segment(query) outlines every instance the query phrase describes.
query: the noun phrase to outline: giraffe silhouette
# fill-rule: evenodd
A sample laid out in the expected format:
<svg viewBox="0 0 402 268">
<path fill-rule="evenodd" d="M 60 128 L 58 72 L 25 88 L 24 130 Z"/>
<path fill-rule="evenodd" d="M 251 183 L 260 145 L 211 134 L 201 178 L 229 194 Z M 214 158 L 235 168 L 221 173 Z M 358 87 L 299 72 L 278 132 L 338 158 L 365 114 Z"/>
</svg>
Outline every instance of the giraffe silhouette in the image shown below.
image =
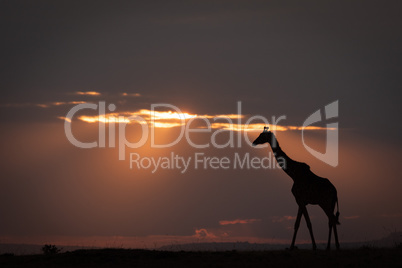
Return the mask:
<svg viewBox="0 0 402 268">
<path fill-rule="evenodd" d="M 337 249 L 340 249 L 338 238 L 336 225 L 339 224 L 339 208 L 336 188 L 333 185 L 328 179 L 320 177 L 313 173 L 308 165 L 304 163 L 295 161 L 288 157 L 284 151 L 281 148 L 274 134 L 265 127 L 264 130 L 253 143 L 253 146 L 260 144 L 269 143 L 277 161 L 285 172 L 288 175 L 292 178 L 294 182 L 291 190 L 299 207 L 295 224 L 293 237 L 290 249 L 294 249 L 294 246 L 302 215 L 304 215 L 311 238 L 314 251 L 316 246 L 311 223 L 306 207 L 309 204 L 318 205 L 323 209 L 329 220 L 329 231 L 327 249 L 328 251 L 330 248 L 332 229 L 334 231 L 335 243 Z M 334 213 L 335 205 L 337 205 L 337 211 L 336 216 Z"/>
</svg>

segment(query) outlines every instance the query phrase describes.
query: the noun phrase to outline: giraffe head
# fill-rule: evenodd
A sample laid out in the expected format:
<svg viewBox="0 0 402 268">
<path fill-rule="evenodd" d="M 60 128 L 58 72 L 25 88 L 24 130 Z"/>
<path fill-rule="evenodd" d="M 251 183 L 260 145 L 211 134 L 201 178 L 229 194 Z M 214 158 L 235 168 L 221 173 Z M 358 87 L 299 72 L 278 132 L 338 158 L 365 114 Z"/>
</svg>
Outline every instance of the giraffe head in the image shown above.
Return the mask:
<svg viewBox="0 0 402 268">
<path fill-rule="evenodd" d="M 274 139 L 274 134 L 270 131 L 267 130 L 269 129 L 264 127 L 264 131 L 257 137 L 252 144 L 254 146 L 261 144 L 267 143 L 272 144 L 272 142 Z"/>
</svg>

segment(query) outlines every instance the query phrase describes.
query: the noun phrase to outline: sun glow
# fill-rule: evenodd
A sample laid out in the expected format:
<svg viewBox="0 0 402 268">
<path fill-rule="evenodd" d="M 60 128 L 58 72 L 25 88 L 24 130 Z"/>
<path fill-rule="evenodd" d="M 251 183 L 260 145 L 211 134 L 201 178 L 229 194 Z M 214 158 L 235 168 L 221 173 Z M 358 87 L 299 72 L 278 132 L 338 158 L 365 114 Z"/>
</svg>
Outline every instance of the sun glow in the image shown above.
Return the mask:
<svg viewBox="0 0 402 268">
<path fill-rule="evenodd" d="M 147 123 L 156 127 L 165 128 L 177 127 L 183 125 L 184 121 L 192 118 L 196 118 L 198 116 L 194 114 L 184 113 L 180 113 L 169 111 L 165 112 L 153 111 L 145 109 L 140 110 L 136 112 L 108 113 L 104 115 L 86 116 L 79 116 L 78 119 L 85 122 L 90 123 L 94 123 L 98 122 L 105 123 L 130 123 L 135 122 L 130 119 L 130 117 L 140 117 L 144 119 Z"/>
<path fill-rule="evenodd" d="M 119 114 L 115 113 L 111 114 L 94 116 L 81 116 L 77 118 L 80 120 L 89 123 L 94 123 L 98 122 L 105 123 L 128 123 L 132 122 L 128 119 L 128 117 L 123 116 L 119 116 Z"/>
<path fill-rule="evenodd" d="M 100 96 L 101 94 L 101 93 L 94 91 L 89 91 L 81 92 L 83 91 L 79 91 L 75 92 L 76 95 L 80 95 L 95 96 Z"/>
<path fill-rule="evenodd" d="M 184 113 L 180 113 L 169 111 L 163 112 L 147 110 L 148 109 L 141 109 L 138 113 L 138 115 L 143 116 L 152 117 L 154 121 L 155 120 L 167 120 L 171 119 L 176 120 L 185 120 L 197 117 L 197 115 L 195 114 Z M 134 114 L 132 115 L 137 115 L 135 114 Z"/>
<path fill-rule="evenodd" d="M 146 109 L 141 109 L 134 112 L 129 112 L 109 113 L 102 115 L 89 116 L 85 115 L 79 116 L 78 119 L 87 123 L 95 123 L 99 122 L 104 123 L 135 123 L 146 124 L 158 128 L 172 128 L 185 126 L 191 119 L 225 119 L 236 120 L 244 118 L 246 117 L 244 115 L 236 114 L 202 115 L 193 114 L 185 112 L 181 113 L 173 111 L 153 111 Z M 195 128 L 202 129 L 210 128 L 213 129 L 217 129 L 240 132 L 260 132 L 263 128 L 268 126 L 270 130 L 276 131 L 303 130 L 336 130 L 336 128 L 329 128 L 314 126 L 287 126 L 271 124 L 257 123 L 244 124 L 237 121 L 233 122 L 209 122 L 208 126 L 203 125 Z M 144 120 L 137 121 L 138 117 Z M 63 117 L 58 117 L 61 119 L 67 119 Z"/>
</svg>

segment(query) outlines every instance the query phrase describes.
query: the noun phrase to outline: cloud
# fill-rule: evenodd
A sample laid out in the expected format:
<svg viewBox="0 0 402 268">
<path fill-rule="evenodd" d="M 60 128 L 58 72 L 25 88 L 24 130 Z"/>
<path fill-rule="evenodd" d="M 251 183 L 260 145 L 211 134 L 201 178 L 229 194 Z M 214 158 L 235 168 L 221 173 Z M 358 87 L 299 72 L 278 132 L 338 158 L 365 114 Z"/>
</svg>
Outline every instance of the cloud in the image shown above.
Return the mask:
<svg viewBox="0 0 402 268">
<path fill-rule="evenodd" d="M 143 119 L 141 124 L 145 124 L 158 128 L 169 128 L 185 126 L 187 123 L 191 123 L 191 129 L 217 129 L 230 131 L 249 132 L 259 132 L 267 126 L 274 131 L 303 130 L 325 130 L 329 129 L 334 130 L 337 128 L 330 128 L 310 126 L 304 128 L 301 126 L 287 126 L 259 123 L 252 123 L 246 124 L 238 122 L 238 119 L 242 119 L 246 116 L 239 114 L 226 114 L 210 115 L 206 114 L 202 115 L 173 111 L 153 111 L 146 109 L 141 109 L 136 111 L 117 112 L 98 115 L 83 115 L 78 117 L 79 120 L 89 123 L 94 123 L 98 122 L 107 123 L 113 122 L 114 123 L 139 123 L 135 120 L 131 121 L 128 117 L 139 117 Z M 226 122 L 214 122 L 218 120 L 226 120 Z"/>
<path fill-rule="evenodd" d="M 71 120 L 70 119 L 65 117 L 60 116 L 56 118 L 64 120 L 66 121 L 70 123 L 71 123 Z"/>
<path fill-rule="evenodd" d="M 95 123 L 97 122 L 108 123 L 112 122 L 117 123 L 128 123 L 132 122 L 128 117 L 139 117 L 143 119 L 143 123 L 145 123 L 158 128 L 167 128 L 178 127 L 184 125 L 186 120 L 196 117 L 198 115 L 194 115 L 187 113 L 180 113 L 169 111 L 164 112 L 158 111 L 153 111 L 142 109 L 135 112 L 109 113 L 110 114 L 91 116 L 81 116 L 77 118 L 80 120 L 89 123 Z M 137 120 L 133 122 L 138 122 Z"/>
<path fill-rule="evenodd" d="M 139 93 L 122 93 L 121 96 L 130 97 L 139 97 L 142 95 Z"/>
<path fill-rule="evenodd" d="M 75 101 L 63 102 L 55 101 L 57 102 L 39 103 L 11 103 L 1 104 L 0 106 L 3 107 L 24 108 L 22 107 L 36 107 L 47 108 L 55 106 L 68 105 L 73 105 L 85 103 L 87 102 L 83 101 Z"/>
<path fill-rule="evenodd" d="M 219 224 L 221 225 L 225 225 L 242 224 L 248 224 L 258 222 L 262 220 L 258 219 L 236 219 L 234 220 L 223 220 L 219 221 Z"/>
<path fill-rule="evenodd" d="M 94 91 L 84 91 L 86 92 L 80 91 L 76 91 L 75 94 L 78 95 L 93 96 L 100 96 L 101 94 L 101 93 Z"/>
<path fill-rule="evenodd" d="M 201 238 L 203 239 L 205 238 L 214 239 L 218 237 L 212 233 L 208 231 L 206 230 L 208 229 L 202 228 L 201 229 L 197 229 L 195 230 L 195 234 L 193 236 L 197 238 Z"/>
<path fill-rule="evenodd" d="M 34 105 L 42 108 L 48 108 L 53 106 L 70 105 L 74 105 L 86 103 L 85 101 L 71 101 L 69 102 L 53 102 L 41 104 L 36 104 Z"/>
<path fill-rule="evenodd" d="M 294 220 L 297 218 L 294 216 L 273 216 L 272 218 L 272 222 L 276 223 L 280 223 L 281 222 Z"/>
</svg>

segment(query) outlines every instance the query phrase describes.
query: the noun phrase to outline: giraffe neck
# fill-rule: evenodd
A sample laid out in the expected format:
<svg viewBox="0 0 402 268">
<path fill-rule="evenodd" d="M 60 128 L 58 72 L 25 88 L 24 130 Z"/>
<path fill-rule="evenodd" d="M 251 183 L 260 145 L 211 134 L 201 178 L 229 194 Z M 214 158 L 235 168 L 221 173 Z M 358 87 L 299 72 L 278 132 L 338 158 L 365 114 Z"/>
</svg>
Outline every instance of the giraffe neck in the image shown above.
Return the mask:
<svg viewBox="0 0 402 268">
<path fill-rule="evenodd" d="M 273 152 L 276 159 L 281 168 L 294 180 L 292 172 L 292 168 L 293 164 L 295 161 L 290 158 L 281 148 L 277 140 L 276 139 L 273 135 L 271 143 L 272 152 Z"/>
</svg>

